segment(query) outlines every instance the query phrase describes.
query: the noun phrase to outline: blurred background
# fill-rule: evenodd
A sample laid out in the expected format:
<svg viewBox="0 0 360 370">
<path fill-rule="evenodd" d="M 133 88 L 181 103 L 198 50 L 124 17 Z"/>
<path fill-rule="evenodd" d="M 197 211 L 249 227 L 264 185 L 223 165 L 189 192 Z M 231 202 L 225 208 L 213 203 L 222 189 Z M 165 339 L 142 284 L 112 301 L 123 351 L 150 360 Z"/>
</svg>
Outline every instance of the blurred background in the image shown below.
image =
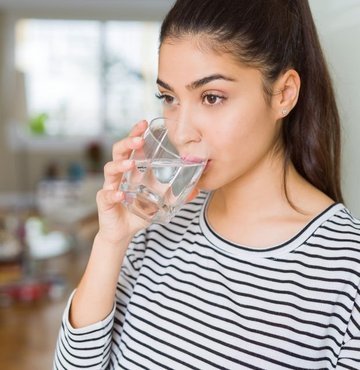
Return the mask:
<svg viewBox="0 0 360 370">
<path fill-rule="evenodd" d="M 149 119 L 159 114 L 160 108 L 155 98 L 158 38 L 160 23 L 173 1 L 168 0 L 0 0 L 0 363 L 2 369 L 51 370 L 52 358 L 63 309 L 69 294 L 82 274 L 97 227 L 95 195 L 102 183 L 102 167 L 110 157 L 112 144 L 125 135 L 133 124 L 143 118 Z M 360 64 L 360 0 L 310 0 L 311 5 L 335 84 L 343 126 L 343 185 L 346 205 L 352 210 L 355 216 L 360 217 L 360 195 L 358 190 L 360 147 L 360 74 L 357 69 Z"/>
</svg>

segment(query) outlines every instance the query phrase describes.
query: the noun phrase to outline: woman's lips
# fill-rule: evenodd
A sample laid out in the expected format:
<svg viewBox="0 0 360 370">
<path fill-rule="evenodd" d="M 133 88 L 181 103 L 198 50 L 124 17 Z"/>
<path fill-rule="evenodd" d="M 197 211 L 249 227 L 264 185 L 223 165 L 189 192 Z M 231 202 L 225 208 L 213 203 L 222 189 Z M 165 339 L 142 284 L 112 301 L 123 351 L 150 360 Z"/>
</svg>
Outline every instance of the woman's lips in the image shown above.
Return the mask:
<svg viewBox="0 0 360 370">
<path fill-rule="evenodd" d="M 206 159 L 199 157 L 191 155 L 184 155 L 186 156 L 181 156 L 182 161 L 188 164 L 197 164 L 202 163 L 207 160 Z"/>
</svg>

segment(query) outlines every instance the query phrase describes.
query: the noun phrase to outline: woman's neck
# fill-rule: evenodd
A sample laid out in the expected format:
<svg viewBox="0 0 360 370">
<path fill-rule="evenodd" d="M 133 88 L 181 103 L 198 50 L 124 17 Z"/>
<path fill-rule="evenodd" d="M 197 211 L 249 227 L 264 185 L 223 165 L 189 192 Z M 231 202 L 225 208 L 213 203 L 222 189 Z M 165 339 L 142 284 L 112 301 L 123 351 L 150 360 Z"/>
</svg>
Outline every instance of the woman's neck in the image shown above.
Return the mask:
<svg viewBox="0 0 360 370">
<path fill-rule="evenodd" d="M 331 199 L 314 187 L 298 174 L 291 163 L 287 169 L 286 180 L 288 199 L 285 192 L 283 162 L 281 158 L 273 159 L 270 163 L 264 163 L 260 167 L 231 183 L 213 192 L 208 209 L 207 218 L 214 230 L 224 237 L 236 243 L 262 247 L 283 242 L 297 233 L 313 218 L 334 202 Z"/>
</svg>

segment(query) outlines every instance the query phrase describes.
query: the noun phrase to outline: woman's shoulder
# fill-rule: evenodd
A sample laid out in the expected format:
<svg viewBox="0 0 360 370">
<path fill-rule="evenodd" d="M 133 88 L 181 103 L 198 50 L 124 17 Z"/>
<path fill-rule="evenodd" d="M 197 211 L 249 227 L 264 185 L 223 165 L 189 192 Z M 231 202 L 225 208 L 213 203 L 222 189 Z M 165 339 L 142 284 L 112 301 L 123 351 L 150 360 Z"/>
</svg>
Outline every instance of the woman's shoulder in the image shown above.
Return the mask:
<svg viewBox="0 0 360 370">
<path fill-rule="evenodd" d="M 334 214 L 331 220 L 329 220 L 333 223 L 334 227 L 340 231 L 344 231 L 348 230 L 353 232 L 355 236 L 356 235 L 360 235 L 360 218 L 356 217 L 351 210 L 341 203 L 339 203 L 334 206 L 337 206 L 338 210 Z"/>
<path fill-rule="evenodd" d="M 360 219 L 354 216 L 353 214 L 344 204 L 339 203 L 333 205 L 334 212 L 332 214 L 321 226 L 316 235 L 325 247 L 327 246 L 339 250 L 345 250 L 349 253 L 354 253 L 359 261 L 360 263 Z"/>
</svg>

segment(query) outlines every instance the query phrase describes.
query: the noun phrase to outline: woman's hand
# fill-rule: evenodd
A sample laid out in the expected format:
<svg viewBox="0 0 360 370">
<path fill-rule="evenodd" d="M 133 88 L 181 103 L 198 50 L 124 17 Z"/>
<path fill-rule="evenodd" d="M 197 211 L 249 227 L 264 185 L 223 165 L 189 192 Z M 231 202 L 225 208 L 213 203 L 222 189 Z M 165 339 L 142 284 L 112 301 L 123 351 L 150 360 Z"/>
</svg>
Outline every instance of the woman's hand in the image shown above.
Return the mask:
<svg viewBox="0 0 360 370">
<path fill-rule="evenodd" d="M 121 203 L 125 196 L 118 190 L 124 172 L 132 168 L 135 164 L 128 160 L 132 150 L 141 148 L 143 144 L 142 136 L 147 127 L 147 121 L 140 121 L 132 130 L 128 137 L 116 143 L 113 147 L 112 160 L 104 166 L 104 181 L 103 188 L 98 191 L 96 200 L 98 208 L 99 230 L 95 238 L 87 267 L 73 297 L 69 315 L 70 323 L 76 328 L 83 327 L 98 322 L 108 316 L 113 308 L 116 288 L 124 256 L 131 239 L 136 232 L 148 225 L 146 221 L 129 212 Z"/>
<path fill-rule="evenodd" d="M 112 156 L 112 160 L 105 165 L 104 170 L 104 175 L 105 181 L 102 189 L 98 191 L 96 200 L 97 202 L 99 221 L 99 229 L 97 237 L 108 244 L 114 245 L 118 244 L 125 239 L 129 239 L 138 231 L 148 225 L 146 221 L 128 211 L 121 203 L 124 198 L 124 194 L 119 189 L 119 187 L 123 173 L 129 170 L 135 165 L 133 160 L 128 160 L 132 150 L 140 148 L 143 144 L 142 136 L 148 125 L 146 121 L 140 121 L 133 128 L 128 137 L 114 144 Z"/>
</svg>

